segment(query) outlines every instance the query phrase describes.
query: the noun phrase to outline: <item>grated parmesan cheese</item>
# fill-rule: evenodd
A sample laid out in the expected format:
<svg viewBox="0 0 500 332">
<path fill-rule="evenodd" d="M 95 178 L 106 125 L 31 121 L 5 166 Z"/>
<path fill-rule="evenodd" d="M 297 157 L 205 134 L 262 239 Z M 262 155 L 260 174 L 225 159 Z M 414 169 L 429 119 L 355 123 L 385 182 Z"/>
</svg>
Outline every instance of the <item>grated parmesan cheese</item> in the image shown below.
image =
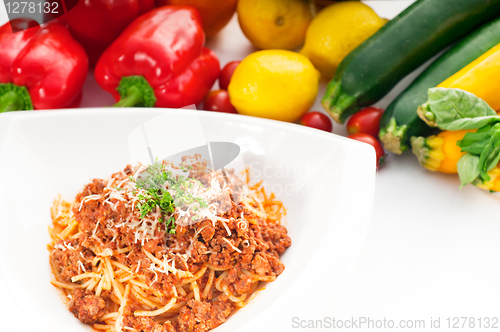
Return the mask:
<svg viewBox="0 0 500 332">
<path fill-rule="evenodd" d="M 242 253 L 242 251 L 233 245 L 227 238 L 223 237 L 222 239 L 229 244 L 230 247 L 239 253 Z"/>
</svg>

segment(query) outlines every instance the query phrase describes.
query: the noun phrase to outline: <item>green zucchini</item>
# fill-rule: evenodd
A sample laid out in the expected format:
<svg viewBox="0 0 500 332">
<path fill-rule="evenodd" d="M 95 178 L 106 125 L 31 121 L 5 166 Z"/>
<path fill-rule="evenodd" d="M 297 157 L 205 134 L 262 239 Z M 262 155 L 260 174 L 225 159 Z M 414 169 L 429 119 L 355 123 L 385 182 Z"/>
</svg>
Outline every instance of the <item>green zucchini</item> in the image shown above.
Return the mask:
<svg viewBox="0 0 500 332">
<path fill-rule="evenodd" d="M 435 87 L 489 50 L 500 42 L 500 16 L 476 30 L 461 40 L 441 56 L 416 78 L 409 87 L 405 90 L 388 106 L 381 119 L 379 137 L 388 151 L 399 154 L 408 149 L 411 136 L 427 136 L 433 130 L 420 119 L 417 113 L 418 107 L 427 101 L 427 92 L 429 88 Z"/>
<path fill-rule="evenodd" d="M 500 0 L 418 0 L 399 15 L 388 23 L 349 54 L 340 64 L 333 79 L 328 85 L 326 93 L 322 101 L 323 106 L 337 122 L 342 123 L 362 107 L 370 105 L 378 101 L 385 95 L 405 76 L 443 49 L 475 28 L 500 14 Z"/>
</svg>

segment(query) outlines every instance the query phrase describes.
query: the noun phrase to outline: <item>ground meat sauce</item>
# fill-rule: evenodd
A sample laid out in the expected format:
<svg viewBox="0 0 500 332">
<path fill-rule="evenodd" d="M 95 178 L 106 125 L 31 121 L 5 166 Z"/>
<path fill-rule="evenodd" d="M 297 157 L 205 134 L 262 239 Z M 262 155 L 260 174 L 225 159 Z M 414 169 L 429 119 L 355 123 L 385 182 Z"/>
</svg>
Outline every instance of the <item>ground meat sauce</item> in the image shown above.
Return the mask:
<svg viewBox="0 0 500 332">
<path fill-rule="evenodd" d="M 144 168 L 128 166 L 107 180 L 94 179 L 77 195 L 73 204 L 57 200 L 52 211 L 53 225 L 51 232 L 53 242 L 49 244 L 50 260 L 55 278 L 52 283 L 62 289 L 69 298 L 69 310 L 81 321 L 100 331 L 208 331 L 224 323 L 233 312 L 242 307 L 263 281 L 272 281 L 285 270 L 279 256 L 292 244 L 286 228 L 278 222 L 284 210 L 280 203 L 258 186 L 250 188 L 233 174 L 209 171 L 199 156 L 185 159 L 180 168 L 167 163 L 165 167 L 173 172 L 183 169 L 195 188 L 208 203 L 199 207 L 192 205 L 185 210 L 176 206 L 172 216 L 176 219 L 175 234 L 169 232 L 165 221 L 168 217 L 157 208 L 144 217 L 140 216 L 140 194 L 135 181 Z M 196 210 L 196 222 L 188 224 L 179 221 Z M 215 209 L 216 213 L 211 215 L 207 212 Z"/>
<path fill-rule="evenodd" d="M 105 301 L 102 297 L 98 297 L 88 292 L 79 289 L 72 295 L 72 299 L 69 305 L 69 310 L 81 321 L 85 323 L 95 323 L 104 313 L 104 309 L 106 305 Z"/>
</svg>

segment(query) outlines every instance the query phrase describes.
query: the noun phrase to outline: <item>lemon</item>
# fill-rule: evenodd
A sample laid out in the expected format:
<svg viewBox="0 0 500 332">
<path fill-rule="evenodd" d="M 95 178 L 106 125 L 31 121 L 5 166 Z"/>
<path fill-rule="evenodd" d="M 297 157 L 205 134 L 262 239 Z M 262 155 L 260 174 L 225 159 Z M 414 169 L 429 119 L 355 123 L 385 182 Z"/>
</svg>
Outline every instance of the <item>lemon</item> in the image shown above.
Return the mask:
<svg viewBox="0 0 500 332">
<path fill-rule="evenodd" d="M 299 46 L 304 42 L 307 28 L 312 19 L 312 4 L 310 0 L 239 0 L 237 5 L 238 21 L 243 32 L 253 45 L 262 49 L 286 49 L 290 50 Z"/>
<path fill-rule="evenodd" d="M 310 109 L 314 102 L 318 92 L 318 86 L 320 74 L 306 57 L 295 52 L 283 50 L 264 50 L 250 54 L 237 67 L 231 79 L 228 89 L 230 100 L 233 105 L 240 114 L 248 115 L 292 122 L 297 120 Z"/>
<path fill-rule="evenodd" d="M 382 27 L 386 21 L 378 16 L 369 6 L 357 1 L 349 1 L 333 4 L 328 6 L 318 13 L 309 26 L 307 32 L 304 46 L 300 53 L 307 56 L 324 77 L 329 78 L 333 77 L 338 66 L 341 62 L 348 54 Z"/>
</svg>

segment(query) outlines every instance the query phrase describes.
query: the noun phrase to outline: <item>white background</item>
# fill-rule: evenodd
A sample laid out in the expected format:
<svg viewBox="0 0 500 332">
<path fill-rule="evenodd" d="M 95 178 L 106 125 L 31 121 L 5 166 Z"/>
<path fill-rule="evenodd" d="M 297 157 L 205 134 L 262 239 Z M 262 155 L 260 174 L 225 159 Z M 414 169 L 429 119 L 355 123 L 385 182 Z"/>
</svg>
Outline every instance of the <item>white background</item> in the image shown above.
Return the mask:
<svg viewBox="0 0 500 332">
<path fill-rule="evenodd" d="M 378 172 L 375 204 L 371 228 L 359 261 L 351 276 L 338 296 L 335 307 L 329 310 L 328 315 L 340 319 L 364 317 L 393 320 L 397 324 L 399 319 L 424 319 L 426 328 L 430 330 L 429 319 L 441 318 L 441 330 L 446 330 L 446 318 L 456 316 L 479 317 L 500 317 L 500 194 L 490 194 L 469 185 L 460 191 L 457 176 L 432 173 L 420 167 L 415 157 L 408 151 L 402 156 L 390 156 L 388 164 Z M 217 36 L 206 44 L 220 56 L 221 64 L 241 59 L 255 50 L 242 34 L 235 16 L 228 26 Z M 83 106 L 104 106 L 113 104 L 113 99 L 98 87 L 90 74 L 85 87 Z M 413 1 L 365 1 L 384 17 L 391 18 Z M 378 104 L 384 107 L 414 77 L 415 72 Z M 326 82 L 322 82 L 320 93 L 313 109 L 321 110 L 319 101 L 324 91 Z M 334 133 L 345 134 L 345 127 L 335 123 Z M 0 5 L 0 22 L 6 22 L 5 9 Z M 302 319 L 322 319 L 321 314 L 316 317 L 298 317 Z"/>
</svg>

